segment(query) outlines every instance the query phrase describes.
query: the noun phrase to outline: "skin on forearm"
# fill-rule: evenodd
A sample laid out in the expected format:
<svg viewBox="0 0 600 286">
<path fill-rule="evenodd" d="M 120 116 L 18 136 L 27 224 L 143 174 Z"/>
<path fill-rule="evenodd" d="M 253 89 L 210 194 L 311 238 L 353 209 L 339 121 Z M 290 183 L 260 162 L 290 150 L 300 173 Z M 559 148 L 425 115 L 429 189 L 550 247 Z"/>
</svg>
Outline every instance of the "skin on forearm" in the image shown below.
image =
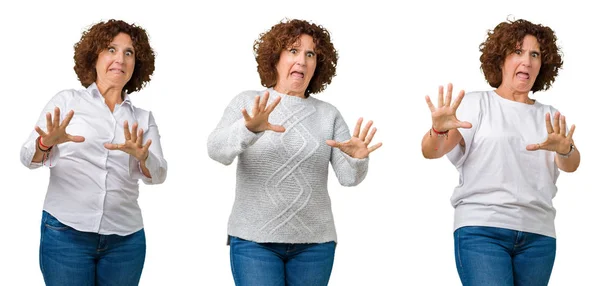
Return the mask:
<svg viewBox="0 0 600 286">
<path fill-rule="evenodd" d="M 38 144 L 36 141 L 36 150 L 34 155 L 32 159 L 32 162 L 35 163 L 41 163 L 43 159 L 45 154 L 39 150 L 37 144 Z"/>
<path fill-rule="evenodd" d="M 576 171 L 580 163 L 580 154 L 577 148 L 576 148 L 571 155 L 567 158 L 562 157 L 557 154 L 555 156 L 555 161 L 559 169 L 566 172 L 572 172 Z"/>
<path fill-rule="evenodd" d="M 146 166 L 146 160 L 143 160 L 144 161 L 140 161 L 140 167 L 143 174 L 145 176 L 148 178 L 152 178 L 152 177 L 149 170 Z M 147 160 L 148 156 L 146 156 L 146 158 Z"/>
<path fill-rule="evenodd" d="M 443 156 L 452 150 L 460 142 L 464 146 L 464 142 L 461 133 L 456 129 L 451 129 L 448 133 L 448 138 L 444 137 L 437 136 L 437 134 L 428 132 L 423 136 L 422 143 L 422 153 L 425 158 L 430 159 L 434 159 L 439 158 Z"/>
</svg>

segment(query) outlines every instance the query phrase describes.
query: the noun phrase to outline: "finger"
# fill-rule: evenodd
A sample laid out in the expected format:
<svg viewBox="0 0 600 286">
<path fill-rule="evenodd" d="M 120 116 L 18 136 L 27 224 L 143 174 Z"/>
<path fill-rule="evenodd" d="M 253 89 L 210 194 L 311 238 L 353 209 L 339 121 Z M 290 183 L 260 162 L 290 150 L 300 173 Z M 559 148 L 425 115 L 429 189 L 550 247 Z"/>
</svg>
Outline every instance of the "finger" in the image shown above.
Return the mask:
<svg viewBox="0 0 600 286">
<path fill-rule="evenodd" d="M 84 140 L 86 139 L 82 136 L 75 136 L 68 134 L 66 134 L 68 141 L 79 143 L 86 141 Z"/>
<path fill-rule="evenodd" d="M 137 132 L 137 140 L 135 141 L 137 146 L 141 148 L 143 146 L 142 142 L 143 144 L 143 130 L 141 127 Z"/>
<path fill-rule="evenodd" d="M 138 126 L 137 122 L 134 122 L 132 129 L 130 133 L 131 138 L 129 139 L 133 142 L 136 143 L 138 138 Z"/>
<path fill-rule="evenodd" d="M 462 100 L 464 97 L 465 91 L 463 90 L 461 90 L 458 95 L 454 102 L 451 106 L 453 110 L 456 110 L 459 106 L 462 101 Z"/>
<path fill-rule="evenodd" d="M 150 138 L 143 147 L 143 149 L 142 149 L 144 153 L 146 152 L 150 152 L 148 151 L 151 144 L 152 144 L 152 140 Z"/>
<path fill-rule="evenodd" d="M 565 136 L 566 136 L 566 117 L 563 115 L 561 115 L 560 118 L 560 135 Z"/>
<path fill-rule="evenodd" d="M 448 106 L 449 107 L 451 103 L 452 97 L 453 87 L 452 83 L 449 83 L 447 87 L 447 92 L 445 101 L 444 106 Z"/>
<path fill-rule="evenodd" d="M 443 90 L 444 92 L 443 86 L 440 85 L 438 88 L 438 108 L 444 107 L 443 106 Z"/>
<path fill-rule="evenodd" d="M 52 116 L 50 112 L 47 112 L 46 115 L 46 122 L 47 132 L 51 132 L 53 130 L 52 125 Z"/>
<path fill-rule="evenodd" d="M 373 128 L 369 134 L 366 138 L 364 142 L 367 146 L 370 144 L 377 130 L 377 128 Z"/>
<path fill-rule="evenodd" d="M 245 108 L 244 109 L 243 107 L 241 111 L 245 121 L 250 121 L 252 119 Z"/>
<path fill-rule="evenodd" d="M 259 109 L 261 111 L 265 110 L 266 108 L 267 102 L 268 104 L 269 94 L 266 90 L 263 96 L 260 100 Z"/>
<path fill-rule="evenodd" d="M 574 125 L 572 125 L 569 131 L 569 135 L 568 133 L 567 137 L 572 143 L 572 139 L 575 129 L 576 126 Z"/>
<path fill-rule="evenodd" d="M 369 120 L 365 127 L 362 130 L 360 134 L 359 138 L 361 141 L 365 141 L 366 137 L 368 133 L 368 132 L 373 124 L 373 121 L 371 120 Z"/>
<path fill-rule="evenodd" d="M 128 122 L 129 121 L 125 120 L 123 126 L 124 132 L 124 136 L 125 140 L 131 140 L 131 134 L 129 128 Z"/>
<path fill-rule="evenodd" d="M 259 111 L 260 96 L 258 95 L 256 96 L 255 96 L 253 108 L 252 110 L 253 116 L 257 116 L 256 115 Z"/>
<path fill-rule="evenodd" d="M 353 133 L 353 137 L 358 137 L 360 133 L 360 129 L 363 121 L 363 119 L 364 118 L 360 117 L 357 122 L 355 126 L 354 132 Z"/>
<path fill-rule="evenodd" d="M 272 125 L 269 123 L 267 127 L 267 130 L 270 130 L 276 132 L 285 132 L 286 128 L 280 125 Z"/>
<path fill-rule="evenodd" d="M 530 144 L 526 146 L 526 150 L 531 151 L 535 151 L 540 149 L 540 144 Z"/>
<path fill-rule="evenodd" d="M 281 101 L 281 97 L 279 95 L 266 109 L 265 111 L 268 113 L 271 113 L 274 109 L 280 102 Z"/>
<path fill-rule="evenodd" d="M 72 110 L 70 110 L 65 117 L 65 118 L 62 123 L 61 122 L 60 128 L 66 129 L 66 128 L 69 124 L 74 114 L 74 111 Z"/>
<path fill-rule="evenodd" d="M 465 121 L 461 121 L 457 123 L 459 128 L 463 128 L 467 129 L 472 128 L 472 124 L 469 122 Z"/>
<path fill-rule="evenodd" d="M 326 144 L 329 146 L 336 148 L 339 148 L 341 145 L 341 143 L 334 140 L 326 140 Z"/>
<path fill-rule="evenodd" d="M 40 127 L 36 125 L 34 128 L 37 133 L 41 136 L 43 137 L 47 135 Z"/>
<path fill-rule="evenodd" d="M 545 117 L 547 132 L 549 134 L 553 133 L 553 129 L 550 119 L 550 113 L 546 113 Z"/>
<path fill-rule="evenodd" d="M 560 112 L 556 112 L 554 115 L 553 122 L 552 120 L 553 132 L 555 133 L 559 133 L 560 131 L 559 118 L 560 120 Z"/>
<path fill-rule="evenodd" d="M 431 101 L 429 96 L 425 96 L 425 99 L 429 108 L 432 113 L 435 112 L 436 108 L 435 107 Z"/>
<path fill-rule="evenodd" d="M 117 144 L 108 143 L 104 143 L 104 147 L 107 149 L 112 150 L 119 150 L 119 145 Z"/>
<path fill-rule="evenodd" d="M 376 150 L 382 146 L 382 142 L 378 143 L 368 148 L 369 153 L 370 153 Z"/>
<path fill-rule="evenodd" d="M 57 107 L 55 107 L 54 112 L 54 117 L 52 122 L 52 126 L 55 128 L 57 128 L 59 127 L 60 115 L 60 109 Z"/>
</svg>

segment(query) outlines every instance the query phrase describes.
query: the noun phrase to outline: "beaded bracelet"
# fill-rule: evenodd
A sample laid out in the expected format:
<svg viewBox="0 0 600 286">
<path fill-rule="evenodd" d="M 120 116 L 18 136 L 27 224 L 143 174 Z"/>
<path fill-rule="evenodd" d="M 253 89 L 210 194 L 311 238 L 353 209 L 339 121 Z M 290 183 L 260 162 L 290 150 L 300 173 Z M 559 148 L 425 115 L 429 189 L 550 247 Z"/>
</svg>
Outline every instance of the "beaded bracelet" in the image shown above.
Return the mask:
<svg viewBox="0 0 600 286">
<path fill-rule="evenodd" d="M 438 137 L 445 137 L 447 141 L 448 136 L 449 130 L 448 130 L 441 132 L 434 129 L 433 126 L 432 126 L 429 133 L 430 133 L 430 136 L 432 136 L 432 131 L 437 134 Z"/>
<path fill-rule="evenodd" d="M 38 145 L 37 143 L 38 150 L 39 150 L 44 153 L 48 153 L 52 151 L 53 145 L 48 147 L 43 144 L 41 140 L 41 136 L 39 136 L 37 140 Z M 42 149 L 42 147 L 45 148 L 47 149 Z"/>
</svg>

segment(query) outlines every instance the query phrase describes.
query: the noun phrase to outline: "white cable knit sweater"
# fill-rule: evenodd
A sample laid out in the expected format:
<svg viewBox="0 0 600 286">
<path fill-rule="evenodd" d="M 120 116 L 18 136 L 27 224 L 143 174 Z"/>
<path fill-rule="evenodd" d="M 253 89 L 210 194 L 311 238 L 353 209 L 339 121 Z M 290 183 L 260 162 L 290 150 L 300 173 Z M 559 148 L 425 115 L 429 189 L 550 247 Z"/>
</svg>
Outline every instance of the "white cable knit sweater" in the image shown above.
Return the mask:
<svg viewBox="0 0 600 286">
<path fill-rule="evenodd" d="M 208 153 L 211 158 L 226 165 L 231 164 L 238 156 L 237 169 L 236 197 L 228 225 L 228 235 L 256 242 L 296 243 L 318 243 L 336 241 L 336 234 L 327 187 L 328 167 L 330 161 L 340 183 L 345 186 L 353 186 L 358 184 L 365 178 L 368 168 L 368 159 L 355 159 L 335 148 L 329 147 L 324 141 L 331 139 L 341 142 L 351 139 L 349 130 L 338 110 L 330 104 L 312 97 L 306 99 L 278 93 L 271 88 L 269 104 L 278 96 L 282 97 L 281 102 L 270 115 L 269 120 L 271 124 L 283 125 L 287 130 L 283 133 L 269 131 L 254 133 L 246 129 L 241 111 L 244 107 L 251 113 L 255 95 L 263 95 L 265 91 L 246 91 L 234 98 L 226 109 L 218 125 L 208 138 Z"/>
</svg>

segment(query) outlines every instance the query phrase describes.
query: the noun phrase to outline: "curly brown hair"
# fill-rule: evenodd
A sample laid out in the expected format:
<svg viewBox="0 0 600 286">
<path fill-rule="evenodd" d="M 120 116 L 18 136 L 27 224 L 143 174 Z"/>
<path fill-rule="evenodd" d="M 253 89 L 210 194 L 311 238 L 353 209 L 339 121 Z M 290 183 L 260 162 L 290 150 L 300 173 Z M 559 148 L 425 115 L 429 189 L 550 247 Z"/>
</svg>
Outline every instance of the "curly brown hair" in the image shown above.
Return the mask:
<svg viewBox="0 0 600 286">
<path fill-rule="evenodd" d="M 124 33 L 130 36 L 133 44 L 135 57 L 135 67 L 131 78 L 126 84 L 123 89 L 127 94 L 141 90 L 149 80 L 154 71 L 155 54 L 149 43 L 149 39 L 146 31 L 142 28 L 133 24 L 129 24 L 123 21 L 111 19 L 106 22 L 102 22 L 95 24 L 82 34 L 80 41 L 74 45 L 75 54 L 74 55 L 75 64 L 74 69 L 82 86 L 87 87 L 96 81 L 97 77 L 95 65 L 99 54 L 108 47 L 112 40 L 120 33 Z"/>
<path fill-rule="evenodd" d="M 298 41 L 301 35 L 305 34 L 311 36 L 315 44 L 315 52 L 317 55 L 317 65 L 314 73 L 305 92 L 307 98 L 310 94 L 322 92 L 331 81 L 336 74 L 336 69 L 338 57 L 336 50 L 331 42 L 329 32 L 321 26 L 302 20 L 294 19 L 289 21 L 283 20 L 274 26 L 268 31 L 261 34 L 259 38 L 254 43 L 254 52 L 257 63 L 257 69 L 263 86 L 270 88 L 275 86 L 277 82 L 277 73 L 276 66 L 280 58 L 280 55 L 283 50 L 288 48 Z"/>
<path fill-rule="evenodd" d="M 558 74 L 558 71 L 563 65 L 560 48 L 556 44 L 557 39 L 552 29 L 548 27 L 532 23 L 522 19 L 504 22 L 497 25 L 493 31 L 489 29 L 486 41 L 480 44 L 479 48 L 482 53 L 480 57 L 481 67 L 487 81 L 493 88 L 498 88 L 502 82 L 502 72 L 501 68 L 506 57 L 515 51 L 517 47 L 523 45 L 523 40 L 526 35 L 531 35 L 536 38 L 541 48 L 542 64 L 538 75 L 532 88 L 533 92 L 549 89 Z"/>
</svg>

